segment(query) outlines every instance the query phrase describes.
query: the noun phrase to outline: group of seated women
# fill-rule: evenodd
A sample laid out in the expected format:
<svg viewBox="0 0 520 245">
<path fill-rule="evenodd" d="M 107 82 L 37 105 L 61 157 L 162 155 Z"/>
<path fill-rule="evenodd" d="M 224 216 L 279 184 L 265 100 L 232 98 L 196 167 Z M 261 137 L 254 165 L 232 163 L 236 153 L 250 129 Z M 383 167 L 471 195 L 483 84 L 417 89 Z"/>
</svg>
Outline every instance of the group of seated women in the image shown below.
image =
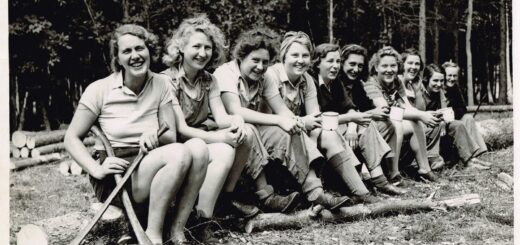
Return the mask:
<svg viewBox="0 0 520 245">
<path fill-rule="evenodd" d="M 89 174 L 97 199 L 104 201 L 115 186 L 112 174 L 122 174 L 137 154 L 121 157 L 130 149 L 139 149 L 147 154 L 131 178 L 128 189 L 133 202 L 147 207 L 146 234 L 154 244 L 163 244 L 163 228 L 168 208 L 173 207 L 169 237 L 175 244 L 186 243 L 184 228 L 190 215 L 195 222 L 205 223 L 212 218 L 216 204 L 231 208 L 248 219 L 261 212 L 291 212 L 302 201 L 334 210 L 347 206 L 381 201 L 381 196 L 405 194 L 407 190 L 399 185 L 403 180 L 399 169 L 403 164 L 401 148 L 405 144 L 416 164 L 416 176 L 419 181 L 434 182 L 439 178 L 431 171 L 443 165 L 438 143 L 443 135 L 451 137 L 461 161 L 469 165 L 487 168 L 486 163 L 475 158 L 487 150 L 471 116 L 464 116 L 465 105 L 457 86 L 458 66 L 447 62 L 442 69 L 434 65 L 427 66 L 421 80 L 420 73 L 424 65 L 418 53 L 410 49 L 401 55 L 390 47 L 384 47 L 374 54 L 367 65 L 367 51 L 359 45 L 349 44 L 342 48 L 333 44 L 321 44 L 315 48 L 308 35 L 302 32 L 287 32 L 280 44 L 278 34 L 268 28 L 254 28 L 241 34 L 235 42 L 231 54 L 232 60 L 225 63 L 226 54 L 225 37 L 219 28 L 202 15 L 184 20 L 166 43 L 162 60 L 169 68 L 158 73 L 149 70 L 152 59 L 159 51 L 157 37 L 141 26 L 128 24 L 117 27 L 110 41 L 112 74 L 89 85 L 82 96 L 65 138 L 66 148 L 72 156 Z M 269 184 L 264 168 L 268 163 L 283 166 L 300 187 L 298 191 L 282 193 Z M 81 140 L 95 123 L 99 125 L 119 157 L 107 157 L 102 147 L 96 147 L 98 157 L 91 156 Z M 252 180 L 256 201 L 252 205 L 241 202 L 234 190 L 242 174 Z M 339 125 L 336 129 L 322 128 L 322 112 L 336 112 Z M 450 107 L 457 110 L 456 120 L 443 120 L 442 111 Z M 162 123 L 170 127 L 166 133 L 158 135 L 157 130 Z M 401 117 L 390 117 L 391 110 L 400 111 Z M 368 70 L 370 76 L 365 83 L 364 78 Z M 334 192 L 325 190 L 335 186 Z"/>
</svg>

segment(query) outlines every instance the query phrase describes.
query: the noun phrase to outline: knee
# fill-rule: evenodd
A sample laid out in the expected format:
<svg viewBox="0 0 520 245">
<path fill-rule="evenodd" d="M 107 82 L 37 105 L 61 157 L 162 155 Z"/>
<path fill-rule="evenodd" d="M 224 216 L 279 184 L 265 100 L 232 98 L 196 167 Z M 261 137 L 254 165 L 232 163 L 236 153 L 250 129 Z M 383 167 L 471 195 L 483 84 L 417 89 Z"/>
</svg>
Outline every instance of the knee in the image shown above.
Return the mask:
<svg viewBox="0 0 520 245">
<path fill-rule="evenodd" d="M 211 159 L 212 157 L 212 162 L 218 162 L 224 170 L 228 171 L 232 168 L 234 160 L 235 154 L 235 149 L 231 146 L 227 144 L 223 143 L 218 143 L 216 144 L 212 144 L 211 147 L 213 147 Z"/>
<path fill-rule="evenodd" d="M 209 160 L 209 151 L 206 143 L 202 140 L 198 138 L 194 138 L 185 142 L 184 144 L 186 147 L 191 158 L 191 164 L 194 169 L 197 169 L 202 170 L 206 168 L 208 164 Z"/>
<path fill-rule="evenodd" d="M 254 142 L 256 135 L 254 131 L 256 130 L 253 125 L 249 124 L 245 124 L 245 135 L 246 139 L 244 144 L 248 146 L 251 146 Z"/>
<path fill-rule="evenodd" d="M 329 150 L 336 148 L 341 147 L 342 144 L 341 139 L 340 139 L 338 134 L 335 131 L 323 130 L 322 129 L 320 143 L 322 148 Z"/>
<path fill-rule="evenodd" d="M 168 158 L 166 162 L 168 167 L 175 168 L 175 171 L 179 171 L 182 173 L 186 173 L 189 168 L 190 168 L 192 160 L 191 155 L 188 149 L 184 145 L 180 144 L 171 144 L 167 150 L 168 151 L 167 158 Z"/>
</svg>

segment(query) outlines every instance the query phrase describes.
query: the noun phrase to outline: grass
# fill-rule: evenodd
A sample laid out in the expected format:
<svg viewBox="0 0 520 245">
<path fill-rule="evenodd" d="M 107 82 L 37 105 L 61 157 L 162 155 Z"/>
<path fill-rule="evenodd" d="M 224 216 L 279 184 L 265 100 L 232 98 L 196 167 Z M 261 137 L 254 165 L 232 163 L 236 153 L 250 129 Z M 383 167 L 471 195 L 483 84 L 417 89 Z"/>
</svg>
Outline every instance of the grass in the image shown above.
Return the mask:
<svg viewBox="0 0 520 245">
<path fill-rule="evenodd" d="M 513 192 L 500 189 L 495 183 L 497 174 L 501 171 L 513 176 L 513 147 L 485 154 L 480 158 L 495 163 L 491 170 L 478 172 L 462 172 L 458 168 L 446 169 L 438 174 L 449 182 L 445 183 L 425 184 L 413 182 L 409 192 L 401 199 L 425 198 L 437 189 L 435 198 L 443 198 L 476 192 L 481 198 L 481 205 L 446 211 L 439 210 L 405 215 L 398 215 L 334 224 L 317 223 L 302 229 L 272 230 L 247 234 L 234 230 L 220 231 L 225 234 L 221 242 L 233 244 L 392 244 L 513 244 Z M 57 165 L 52 164 L 33 167 L 10 174 L 10 206 L 11 244 L 15 243 L 16 232 L 25 224 L 75 211 L 87 211 L 94 198 L 86 176 L 62 176 L 57 170 Z"/>
</svg>

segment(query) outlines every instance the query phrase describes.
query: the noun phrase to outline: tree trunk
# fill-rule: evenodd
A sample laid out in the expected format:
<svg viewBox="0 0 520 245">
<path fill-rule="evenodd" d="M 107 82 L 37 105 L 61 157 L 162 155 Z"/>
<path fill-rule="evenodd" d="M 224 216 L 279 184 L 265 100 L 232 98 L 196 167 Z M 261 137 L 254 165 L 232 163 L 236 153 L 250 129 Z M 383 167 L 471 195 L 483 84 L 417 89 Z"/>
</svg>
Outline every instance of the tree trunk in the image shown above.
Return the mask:
<svg viewBox="0 0 520 245">
<path fill-rule="evenodd" d="M 333 30 L 334 18 L 333 14 L 334 6 L 333 0 L 329 0 L 329 43 L 333 44 L 334 42 Z"/>
<path fill-rule="evenodd" d="M 433 51 L 433 59 L 435 64 L 440 64 L 439 59 L 439 32 L 438 19 L 439 13 L 438 8 L 439 10 L 439 0 L 435 0 L 434 5 L 434 14 L 433 33 L 434 31 L 433 46 L 434 50 Z"/>
<path fill-rule="evenodd" d="M 513 104 L 513 90 L 512 86 L 511 69 L 511 61 L 510 54 L 511 56 L 510 39 L 510 35 L 509 14 L 509 6 L 506 1 L 506 7 L 507 5 L 506 12 L 506 60 L 507 80 L 507 103 L 509 104 Z"/>
<path fill-rule="evenodd" d="M 426 0 L 420 0 L 419 22 L 419 51 L 424 63 L 427 63 L 426 54 Z"/>
<path fill-rule="evenodd" d="M 512 145 L 514 141 L 513 126 L 513 118 L 506 118 L 497 120 L 493 119 L 489 119 L 477 122 L 477 127 L 487 145 L 490 150 L 504 148 Z"/>
<path fill-rule="evenodd" d="M 466 25 L 467 29 L 466 30 L 466 44 L 467 66 L 467 87 L 468 101 L 468 105 L 474 105 L 473 82 L 473 71 L 472 62 L 471 39 L 472 22 L 473 8 L 473 0 L 468 0 L 468 13 Z"/>
<path fill-rule="evenodd" d="M 59 142 L 61 143 L 56 143 L 45 145 L 38 147 L 35 148 L 31 150 L 31 157 L 34 158 L 38 158 L 39 156 L 51 153 L 60 152 L 64 150 L 65 150 L 65 146 L 63 142 Z M 95 144 L 95 138 L 93 137 L 88 137 L 83 140 L 83 144 L 86 146 L 91 146 Z"/>
<path fill-rule="evenodd" d="M 20 112 L 19 117 L 17 130 L 23 130 L 23 128 L 25 121 L 25 112 L 27 104 L 28 97 L 29 95 L 28 91 L 26 91 L 24 97 L 23 103 Z"/>
<path fill-rule="evenodd" d="M 35 135 L 27 138 L 27 142 L 26 144 L 29 149 L 33 149 L 36 147 L 53 143 L 57 143 L 63 141 L 66 131 L 67 130 L 55 130 L 53 131 L 49 131 L 45 133 Z"/>
<path fill-rule="evenodd" d="M 10 169 L 13 170 L 17 170 L 30 166 L 39 165 L 37 164 L 47 163 L 63 159 L 65 155 L 58 153 L 54 153 L 50 154 L 41 156 L 38 158 L 16 159 L 11 159 L 10 162 L 11 162 Z"/>
<path fill-rule="evenodd" d="M 469 194 L 442 201 L 433 201 L 429 199 L 401 200 L 387 200 L 372 204 L 340 208 L 340 212 L 333 213 L 328 210 L 322 209 L 315 207 L 311 209 L 300 211 L 293 214 L 271 213 L 260 214 L 246 223 L 245 230 L 247 233 L 269 229 L 277 229 L 291 227 L 304 227 L 316 222 L 350 221 L 368 217 L 378 217 L 386 214 L 405 213 L 414 213 L 422 211 L 427 211 L 437 209 L 446 209 L 459 207 L 476 205 L 480 204 L 480 198 L 478 194 Z"/>
<path fill-rule="evenodd" d="M 498 104 L 507 104 L 507 63 L 507 57 L 506 53 L 507 49 L 507 28 L 506 9 L 505 11 L 506 5 L 506 0 L 501 0 L 500 15 L 500 77 L 499 81 L 500 87 L 498 99 Z"/>
</svg>

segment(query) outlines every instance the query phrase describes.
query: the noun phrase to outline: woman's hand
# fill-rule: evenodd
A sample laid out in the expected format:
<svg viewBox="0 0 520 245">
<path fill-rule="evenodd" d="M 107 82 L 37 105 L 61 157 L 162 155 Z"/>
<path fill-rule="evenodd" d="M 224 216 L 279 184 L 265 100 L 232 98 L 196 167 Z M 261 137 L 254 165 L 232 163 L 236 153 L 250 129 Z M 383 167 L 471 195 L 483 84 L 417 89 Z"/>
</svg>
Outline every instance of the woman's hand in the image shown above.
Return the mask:
<svg viewBox="0 0 520 245">
<path fill-rule="evenodd" d="M 438 125 L 442 120 L 438 115 L 438 113 L 433 111 L 426 111 L 421 113 L 420 120 L 426 125 L 430 127 L 434 127 Z"/>
<path fill-rule="evenodd" d="M 97 179 L 100 180 L 111 174 L 121 174 L 125 171 L 129 164 L 129 162 L 123 159 L 115 157 L 107 157 L 103 162 L 103 163 L 96 168 L 94 172 L 91 173 L 92 176 Z"/>
<path fill-rule="evenodd" d="M 320 114 L 322 113 L 318 112 L 316 113 L 302 117 L 300 117 L 300 118 L 303 123 L 303 127 L 308 131 L 310 131 L 316 128 L 317 128 L 321 127 L 321 123 L 322 119 L 320 116 Z"/>
<path fill-rule="evenodd" d="M 278 126 L 284 130 L 286 132 L 287 132 L 292 135 L 293 134 L 295 134 L 301 132 L 301 128 L 298 126 L 298 122 L 297 118 L 293 118 L 285 116 L 280 116 L 280 119 L 278 123 Z"/>
<path fill-rule="evenodd" d="M 239 135 L 238 144 L 242 144 L 245 140 L 246 139 L 246 135 L 245 122 L 242 116 L 238 115 L 232 115 L 231 118 L 231 125 L 230 127 L 235 129 L 236 127 L 236 131 Z"/>
<path fill-rule="evenodd" d="M 158 147 L 159 146 L 159 142 L 157 132 L 158 131 L 154 130 L 152 131 L 148 131 L 143 133 L 140 138 L 139 143 L 140 148 L 142 152 L 147 153 L 148 153 L 148 151 L 152 150 Z"/>
<path fill-rule="evenodd" d="M 361 112 L 352 111 L 347 114 L 351 117 L 350 121 L 359 125 L 366 126 L 370 123 L 372 116 L 372 115 L 362 112 Z"/>
<path fill-rule="evenodd" d="M 349 125 L 347 129 L 346 135 L 345 139 L 346 138 L 347 143 L 351 148 L 352 149 L 356 149 L 358 146 L 358 140 L 357 127 L 352 127 L 354 126 Z"/>
<path fill-rule="evenodd" d="M 383 106 L 385 107 L 378 107 L 367 112 L 369 114 L 370 114 L 372 119 L 375 120 L 380 121 L 384 121 L 388 119 L 390 111 L 390 108 L 387 106 Z"/>
<path fill-rule="evenodd" d="M 222 140 L 223 143 L 226 143 L 234 147 L 236 147 L 240 144 L 239 142 L 240 136 L 237 127 L 230 127 L 225 129 L 224 129 L 217 131 L 217 132 Z"/>
</svg>

